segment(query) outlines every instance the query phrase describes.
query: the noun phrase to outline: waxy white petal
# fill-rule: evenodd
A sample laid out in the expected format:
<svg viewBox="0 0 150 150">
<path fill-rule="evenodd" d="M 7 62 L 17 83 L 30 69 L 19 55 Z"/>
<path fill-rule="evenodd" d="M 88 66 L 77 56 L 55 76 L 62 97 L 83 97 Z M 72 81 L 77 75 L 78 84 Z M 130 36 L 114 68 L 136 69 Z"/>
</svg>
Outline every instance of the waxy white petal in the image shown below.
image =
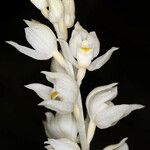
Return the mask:
<svg viewBox="0 0 150 150">
<path fill-rule="evenodd" d="M 93 58 L 94 58 L 99 54 L 100 48 L 100 42 L 95 32 L 90 32 L 87 38 L 88 43 L 89 41 L 89 46 L 93 51 Z"/>
<path fill-rule="evenodd" d="M 20 45 L 19 44 L 12 41 L 7 41 L 5 42 L 11 45 L 17 49 L 17 50 L 26 55 L 35 59 L 40 60 L 45 60 L 49 59 L 49 56 L 46 56 L 48 55 L 42 52 L 38 52 L 38 51 L 24 46 Z"/>
<path fill-rule="evenodd" d="M 114 99 L 117 95 L 117 87 L 113 87 L 104 91 L 100 92 L 93 97 L 93 99 L 90 99 L 87 104 L 87 109 L 89 114 L 92 120 L 93 118 L 94 120 L 95 115 L 100 112 L 104 109 L 106 109 L 110 105 L 105 102 L 110 101 Z"/>
<path fill-rule="evenodd" d="M 44 106 L 49 109 L 53 110 L 61 114 L 67 114 L 72 112 L 73 110 L 73 108 L 74 104 L 70 102 L 67 102 L 55 100 L 47 100 L 43 101 L 37 105 L 42 106 Z"/>
<path fill-rule="evenodd" d="M 61 149 L 68 150 L 80 150 L 79 145 L 78 147 L 77 143 L 70 141 L 72 140 L 66 139 L 56 139 L 58 140 L 52 139 L 47 139 L 49 140 L 44 143 L 49 144 L 51 145 L 50 149 L 51 147 L 55 150 L 63 150 Z M 49 147 L 46 146 L 45 148 L 48 148 L 46 149 L 50 150 Z"/>
<path fill-rule="evenodd" d="M 50 87 L 37 83 L 33 83 L 33 84 L 26 85 L 25 87 L 34 91 L 34 93 L 35 91 L 37 95 L 44 100 L 46 100 L 50 99 L 50 94 L 53 89 Z"/>
<path fill-rule="evenodd" d="M 48 5 L 47 0 L 30 0 L 37 8 L 41 10 L 42 9 L 47 7 Z"/>
<path fill-rule="evenodd" d="M 103 55 L 94 60 L 88 67 L 87 69 L 90 71 L 93 71 L 98 69 L 102 67 L 110 58 L 114 51 L 118 50 L 118 48 L 114 47 L 113 47 Z"/>
<path fill-rule="evenodd" d="M 98 109 L 101 106 L 103 106 L 101 105 L 107 101 L 110 101 L 111 100 L 117 96 L 117 88 L 115 87 L 117 84 L 118 83 L 114 83 L 107 85 L 98 87 L 91 91 L 88 95 L 86 101 L 86 105 L 88 112 L 90 116 L 94 116 L 92 115 L 96 114 L 91 112 L 94 110 L 94 113 L 96 110 L 94 109 Z"/>
<path fill-rule="evenodd" d="M 95 116 L 95 120 L 96 124 L 100 129 L 104 129 L 114 125 L 121 119 L 129 114 L 133 111 L 137 109 L 140 109 L 144 107 L 143 105 L 133 104 L 132 105 L 122 104 L 123 105 L 118 105 L 110 107 L 105 109 Z"/>
<path fill-rule="evenodd" d="M 129 148 L 126 142 L 126 140 L 129 138 L 125 138 L 123 139 L 117 144 L 110 145 L 104 148 L 103 150 L 129 150 Z"/>
<path fill-rule="evenodd" d="M 88 95 L 86 100 L 86 104 L 88 104 L 88 102 L 91 98 L 92 100 L 94 95 L 95 97 L 95 93 L 96 94 L 103 91 L 110 89 L 118 84 L 119 83 L 113 83 L 111 84 L 97 87 L 91 91 Z"/>
<path fill-rule="evenodd" d="M 75 27 L 72 33 L 69 43 L 69 46 L 72 54 L 75 58 L 77 55 L 77 53 L 79 49 L 81 46 L 83 40 L 87 38 L 88 34 L 88 32 L 84 29 L 82 27 L 79 23 L 78 21 L 75 25 Z"/>
</svg>

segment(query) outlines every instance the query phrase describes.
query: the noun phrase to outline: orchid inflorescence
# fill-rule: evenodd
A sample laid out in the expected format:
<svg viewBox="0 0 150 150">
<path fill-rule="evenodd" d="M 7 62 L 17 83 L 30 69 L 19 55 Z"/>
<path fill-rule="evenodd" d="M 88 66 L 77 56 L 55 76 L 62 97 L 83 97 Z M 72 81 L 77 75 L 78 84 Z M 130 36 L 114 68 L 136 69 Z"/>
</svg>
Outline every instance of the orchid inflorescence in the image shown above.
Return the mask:
<svg viewBox="0 0 150 150">
<path fill-rule="evenodd" d="M 102 67 L 110 58 L 114 51 L 118 50 L 118 47 L 113 47 L 100 57 L 97 57 L 100 51 L 100 43 L 95 31 L 89 32 L 82 27 L 78 21 L 75 25 L 74 24 L 75 18 L 75 4 L 74 0 L 31 0 L 32 3 L 40 10 L 44 17 L 50 21 L 54 27 L 55 33 L 47 26 L 35 20 L 27 21 L 29 20 L 24 20 L 28 27 L 25 28 L 25 35 L 27 40 L 33 48 L 29 48 L 18 44 L 12 41 L 6 41 L 11 45 L 24 54 L 38 60 L 46 60 L 51 59 L 51 72 L 47 71 L 42 71 L 48 81 L 52 83 L 54 87 L 50 87 L 39 83 L 33 83 L 25 86 L 25 87 L 34 91 L 43 101 L 39 105 L 54 111 L 45 113 L 46 119 L 43 123 L 48 140 L 44 143 L 48 145 L 44 147 L 49 150 L 63 150 L 61 149 L 70 150 L 89 150 L 91 141 L 94 135 L 96 127 L 103 129 L 113 126 L 120 120 L 135 110 L 143 108 L 145 106 L 138 104 L 127 104 L 115 105 L 112 101 L 117 95 L 117 83 L 114 83 L 107 85 L 97 87 L 89 93 L 86 99 L 87 116 L 86 120 L 83 113 L 82 100 L 80 90 L 80 86 L 86 74 L 86 70 L 93 71 Z M 127 138 L 125 138 L 117 144 L 107 146 L 102 150 L 128 150 L 129 148 L 126 142 Z M 70 28 L 74 25 L 74 28 L 70 38 L 68 41 L 68 28 Z"/>
</svg>

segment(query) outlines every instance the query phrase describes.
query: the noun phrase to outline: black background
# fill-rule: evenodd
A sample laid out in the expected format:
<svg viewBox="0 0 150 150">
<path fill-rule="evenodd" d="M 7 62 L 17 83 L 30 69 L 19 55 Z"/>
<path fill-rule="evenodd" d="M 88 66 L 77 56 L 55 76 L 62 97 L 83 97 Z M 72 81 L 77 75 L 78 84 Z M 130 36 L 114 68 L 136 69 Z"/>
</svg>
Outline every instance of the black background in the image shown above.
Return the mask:
<svg viewBox="0 0 150 150">
<path fill-rule="evenodd" d="M 76 18 L 80 21 L 81 25 L 89 31 L 95 30 L 101 42 L 101 49 L 100 54 L 102 54 L 113 46 L 118 46 L 121 48 L 116 52 L 114 53 L 110 61 L 105 66 L 98 70 L 93 72 L 87 72 L 87 75 L 83 82 L 81 89 L 83 98 L 85 101 L 86 96 L 94 87 L 115 82 L 119 82 L 119 92 L 118 97 L 114 100 L 115 104 L 128 103 L 138 103 L 146 105 L 145 109 L 135 112 L 120 121 L 116 126 L 103 130 L 96 130 L 96 134 L 92 142 L 91 147 L 92 150 L 99 150 L 110 144 L 119 142 L 124 137 L 129 137 L 128 142 L 130 150 L 149 150 L 150 120 L 149 114 L 150 96 L 149 86 L 150 82 L 150 75 L 149 71 L 150 67 L 150 14 L 149 4 L 145 1 L 137 2 L 126 0 L 76 0 Z M 49 65 L 50 61 L 37 61 L 20 53 L 12 47 L 3 42 L 6 40 L 12 40 L 18 42 L 23 45 L 30 45 L 25 41 L 24 32 L 25 23 L 21 20 L 26 19 L 35 19 L 50 26 L 51 25 L 30 2 L 29 0 L 8 0 L 0 4 L 1 7 L 0 12 L 1 17 L 0 26 L 1 24 L 0 33 L 1 37 L 0 50 L 0 149 L 5 150 L 34 150 L 32 149 L 41 150 L 43 149 L 43 143 L 46 139 L 42 123 L 46 109 L 36 106 L 42 100 L 31 91 L 24 88 L 24 85 L 35 82 L 39 82 L 44 84 L 49 85 L 44 76 L 40 74 L 40 71 L 45 70 L 49 70 Z"/>
</svg>

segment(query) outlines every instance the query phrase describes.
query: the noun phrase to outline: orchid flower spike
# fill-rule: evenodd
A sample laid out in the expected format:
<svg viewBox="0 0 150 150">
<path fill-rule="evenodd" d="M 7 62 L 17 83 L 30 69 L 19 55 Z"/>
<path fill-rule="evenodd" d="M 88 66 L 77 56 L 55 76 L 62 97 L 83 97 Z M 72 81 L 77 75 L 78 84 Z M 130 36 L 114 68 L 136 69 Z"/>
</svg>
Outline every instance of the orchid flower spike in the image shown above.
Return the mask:
<svg viewBox="0 0 150 150">
<path fill-rule="evenodd" d="M 44 143 L 46 144 L 50 144 L 44 147 L 48 150 L 63 150 L 61 149 L 66 150 L 80 150 L 79 146 L 77 145 L 78 144 L 68 139 L 63 138 L 61 139 L 47 139 L 49 140 Z"/>
<path fill-rule="evenodd" d="M 103 150 L 129 150 L 129 148 L 126 142 L 126 140 L 129 138 L 125 138 L 123 139 L 117 144 L 110 145 L 104 148 Z"/>
<path fill-rule="evenodd" d="M 104 65 L 110 58 L 113 52 L 117 50 L 119 48 L 113 47 L 103 55 L 97 58 L 93 61 L 92 60 L 99 54 L 100 48 L 100 43 L 97 36 L 95 32 L 91 32 L 89 33 L 84 29 L 82 27 L 79 23 L 80 22 L 77 22 L 71 36 L 71 38 L 69 42 L 69 47 L 68 45 L 65 41 L 61 40 L 60 41 L 61 46 L 64 54 L 66 58 L 67 59 L 75 66 L 79 69 L 79 71 L 77 77 L 80 83 L 84 77 L 87 69 L 90 71 L 92 71 L 98 69 Z"/>
<path fill-rule="evenodd" d="M 22 46 L 12 41 L 7 41 L 7 43 L 13 46 L 19 51 L 24 54 L 35 59 L 40 60 L 46 60 L 52 58 L 50 57 L 54 57 L 63 67 L 66 67 L 66 63 L 63 57 L 59 51 L 57 49 L 57 41 L 55 36 L 53 32 L 50 28 L 45 25 L 40 23 L 37 21 L 31 21 L 25 20 L 25 22 L 28 26 L 29 27 L 25 28 L 25 32 L 27 41 L 29 42 L 34 49 L 29 48 L 24 46 Z"/>
<path fill-rule="evenodd" d="M 77 138 L 77 132 L 78 134 L 76 122 L 74 117 L 71 113 L 69 114 L 64 114 L 66 115 L 62 114 L 56 113 L 55 117 L 51 112 L 48 112 L 44 115 L 46 115 L 46 121 L 43 122 L 46 133 L 49 139 L 50 138 L 58 139 L 61 138 L 66 138 L 71 140 L 75 142 L 76 142 Z"/>
<path fill-rule="evenodd" d="M 30 89 L 36 92 L 38 96 L 42 98 L 45 101 L 42 101 L 39 105 L 45 106 L 47 108 L 55 111 L 59 113 L 64 114 L 70 113 L 73 111 L 74 107 L 74 105 L 78 96 L 78 88 L 76 82 L 68 75 L 64 73 L 55 73 L 43 71 L 42 73 L 46 75 L 47 80 L 51 82 L 54 86 L 53 88 L 37 83 L 30 84 L 25 86 L 25 87 Z"/>
<path fill-rule="evenodd" d="M 87 109 L 90 119 L 87 138 L 88 138 L 88 142 L 89 144 L 92 139 L 95 131 L 96 126 L 101 129 L 104 129 L 110 127 L 114 125 L 121 119 L 130 114 L 132 111 L 143 108 L 145 106 L 137 104 L 133 104 L 129 105 L 130 104 L 115 105 L 111 102 L 117 95 L 117 86 L 116 88 L 117 83 L 113 83 L 108 85 L 98 87 L 91 91 L 87 97 L 86 101 L 86 105 Z"/>
<path fill-rule="evenodd" d="M 48 17 L 48 8 L 47 10 L 48 5 L 47 0 L 30 0 L 41 12 L 47 19 Z"/>
</svg>

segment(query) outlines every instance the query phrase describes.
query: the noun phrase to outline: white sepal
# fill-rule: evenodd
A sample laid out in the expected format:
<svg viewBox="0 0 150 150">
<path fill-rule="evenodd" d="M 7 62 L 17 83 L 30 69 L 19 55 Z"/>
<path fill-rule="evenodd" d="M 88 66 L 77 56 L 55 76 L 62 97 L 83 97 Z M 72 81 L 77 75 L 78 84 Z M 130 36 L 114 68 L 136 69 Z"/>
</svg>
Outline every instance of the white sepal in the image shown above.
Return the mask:
<svg viewBox="0 0 150 150">
<path fill-rule="evenodd" d="M 32 83 L 32 84 L 25 85 L 25 87 L 29 89 L 34 91 L 34 93 L 35 91 L 37 95 L 44 100 L 46 100 L 50 99 L 50 93 L 51 93 L 53 89 L 51 87 L 43 85 L 43 84 L 36 83 Z"/>
<path fill-rule="evenodd" d="M 118 48 L 117 47 L 113 47 L 109 50 L 103 55 L 97 58 L 88 66 L 88 70 L 91 71 L 97 70 L 98 69 L 102 67 L 110 58 L 114 51 L 118 50 Z"/>
<path fill-rule="evenodd" d="M 78 144 L 68 139 L 67 139 L 61 138 L 63 139 L 47 139 L 49 140 L 44 143 L 46 144 L 50 144 L 44 147 L 48 150 L 63 150 L 61 149 L 66 150 L 80 150 L 79 146 L 77 145 Z"/>
<path fill-rule="evenodd" d="M 145 106 L 141 105 L 135 104 L 126 105 L 128 104 L 123 104 L 121 105 L 107 106 L 107 108 L 103 109 L 103 110 L 96 114 L 95 118 L 95 122 L 97 126 L 101 129 L 103 129 L 113 126 L 120 120 L 130 114 L 132 111 L 143 108 Z"/>
<path fill-rule="evenodd" d="M 103 150 L 129 150 L 129 148 L 126 142 L 126 140 L 129 138 L 125 138 L 123 139 L 117 144 L 110 145 L 104 148 Z"/>
<path fill-rule="evenodd" d="M 48 5 L 47 0 L 30 0 L 37 8 L 41 10 L 42 9 L 48 7 Z"/>
<path fill-rule="evenodd" d="M 77 138 L 77 128 L 75 119 L 72 114 L 68 114 L 64 115 L 56 113 L 55 117 L 51 112 L 48 112 L 44 115 L 46 115 L 46 121 L 43 122 L 44 124 L 45 129 L 48 137 L 50 138 L 54 138 L 58 139 L 59 138 L 66 138 L 71 140 L 75 142 Z"/>
</svg>

